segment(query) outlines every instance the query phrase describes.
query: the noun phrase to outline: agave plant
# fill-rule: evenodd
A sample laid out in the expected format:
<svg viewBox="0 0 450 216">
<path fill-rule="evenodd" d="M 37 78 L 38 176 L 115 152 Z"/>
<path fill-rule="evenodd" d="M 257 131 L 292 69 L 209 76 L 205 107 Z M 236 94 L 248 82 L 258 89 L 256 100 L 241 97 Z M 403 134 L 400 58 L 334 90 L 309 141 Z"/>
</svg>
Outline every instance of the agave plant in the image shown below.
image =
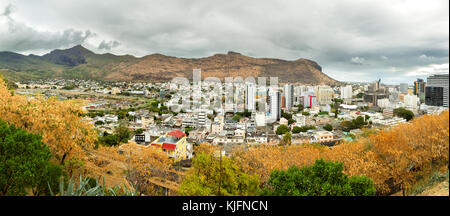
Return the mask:
<svg viewBox="0 0 450 216">
<path fill-rule="evenodd" d="M 80 176 L 80 180 L 78 186 L 76 186 L 74 181 L 70 178 L 66 189 L 64 186 L 64 181 L 62 177 L 59 186 L 59 191 L 58 195 L 61 196 L 122 196 L 137 196 L 137 188 L 135 189 L 131 185 L 129 189 L 125 184 L 120 184 L 115 186 L 111 188 L 106 188 L 104 177 L 102 184 L 98 183 L 98 179 L 95 179 L 95 183 L 93 187 L 89 184 L 90 178 Z M 49 184 L 50 192 L 52 196 L 57 196 L 53 192 Z M 123 187 L 123 191 L 119 190 Z"/>
</svg>

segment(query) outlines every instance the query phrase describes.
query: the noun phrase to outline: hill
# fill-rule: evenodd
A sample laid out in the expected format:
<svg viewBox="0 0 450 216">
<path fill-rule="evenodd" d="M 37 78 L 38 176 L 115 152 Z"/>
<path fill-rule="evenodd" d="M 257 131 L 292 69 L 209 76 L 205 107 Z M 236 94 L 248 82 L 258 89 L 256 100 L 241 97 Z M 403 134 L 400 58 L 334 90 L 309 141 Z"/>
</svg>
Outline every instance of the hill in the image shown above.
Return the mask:
<svg viewBox="0 0 450 216">
<path fill-rule="evenodd" d="M 13 79 L 61 78 L 97 79 L 101 80 L 124 81 L 168 81 L 177 76 L 192 78 L 192 70 L 198 68 L 202 69 L 202 77 L 217 77 L 221 79 L 240 76 L 244 78 L 251 76 L 255 77 L 278 77 L 280 82 L 295 82 L 307 84 L 325 84 L 332 85 L 340 83 L 322 72 L 321 66 L 315 62 L 307 59 L 300 59 L 293 61 L 269 58 L 254 58 L 231 51 L 225 54 L 216 54 L 212 56 L 200 58 L 182 58 L 167 56 L 160 54 L 152 54 L 139 58 L 129 55 L 119 56 L 111 54 L 98 54 L 78 45 L 69 49 L 61 50 L 55 50 L 42 56 L 32 55 L 27 56 L 11 52 L 0 52 L 0 72 Z"/>
</svg>

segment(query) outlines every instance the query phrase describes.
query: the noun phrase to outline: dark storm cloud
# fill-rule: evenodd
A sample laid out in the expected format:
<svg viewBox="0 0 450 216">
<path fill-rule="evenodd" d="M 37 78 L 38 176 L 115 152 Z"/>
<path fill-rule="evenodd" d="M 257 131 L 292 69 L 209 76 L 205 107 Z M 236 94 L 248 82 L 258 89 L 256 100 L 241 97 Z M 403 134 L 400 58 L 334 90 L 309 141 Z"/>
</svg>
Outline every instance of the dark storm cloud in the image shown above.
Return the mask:
<svg viewBox="0 0 450 216">
<path fill-rule="evenodd" d="M 66 48 L 74 45 L 81 44 L 87 39 L 95 35 L 89 30 L 84 31 L 72 29 L 67 29 L 60 31 L 40 31 L 24 23 L 17 21 L 11 17 L 13 11 L 13 7 L 11 4 L 5 7 L 4 11 L 0 17 L 0 20 L 3 25 L 0 28 L 1 32 L 0 37 L 0 51 L 14 51 L 18 52 L 32 50 L 49 50 L 59 48 Z"/>
<path fill-rule="evenodd" d="M 153 53 L 159 53 L 181 57 L 202 57 L 231 50 L 255 57 L 271 57 L 292 60 L 307 58 L 319 62 L 325 73 L 338 80 L 369 81 L 379 78 L 384 78 L 393 82 L 408 81 L 435 71 L 442 72 L 448 64 L 448 23 L 449 13 L 447 0 L 424 1 L 420 0 L 390 1 L 347 0 L 295 1 L 284 0 L 278 1 L 249 0 L 245 1 L 179 0 L 165 1 L 161 0 L 143 1 L 90 1 L 86 0 L 72 1 L 40 0 L 42 1 L 14 1 L 13 11 L 28 32 L 38 32 L 38 40 L 32 37 L 27 37 L 5 36 L 0 26 L 1 34 L 0 49 L 9 49 L 19 51 L 34 50 L 33 44 L 40 40 L 55 41 L 66 28 L 75 29 L 72 38 L 60 45 L 78 42 L 97 52 L 111 52 L 117 54 L 130 54 L 141 56 Z M 85 32 L 79 29 L 91 29 L 97 35 L 86 37 Z M 49 29 L 45 32 L 36 30 L 33 26 L 42 26 Z M 10 9 L 4 5 L 4 14 L 11 14 Z M 4 44 L 4 40 L 11 40 L 15 43 Z M 35 10 L 40 11 L 39 16 L 33 15 Z"/>
</svg>

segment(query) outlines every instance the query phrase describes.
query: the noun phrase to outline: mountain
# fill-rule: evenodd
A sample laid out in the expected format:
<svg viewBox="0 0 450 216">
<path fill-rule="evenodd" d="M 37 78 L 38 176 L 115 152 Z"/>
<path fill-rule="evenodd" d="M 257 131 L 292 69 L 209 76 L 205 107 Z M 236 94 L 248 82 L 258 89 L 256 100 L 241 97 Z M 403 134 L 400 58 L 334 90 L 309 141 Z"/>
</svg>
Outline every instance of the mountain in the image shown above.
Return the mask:
<svg viewBox="0 0 450 216">
<path fill-rule="evenodd" d="M 260 77 L 278 77 L 280 82 L 296 82 L 306 84 L 325 84 L 332 85 L 340 83 L 322 72 L 321 66 L 315 62 L 307 59 L 300 59 L 293 61 L 269 58 L 254 58 L 231 51 L 225 54 L 216 54 L 212 56 L 200 58 L 182 58 L 167 56 L 160 54 L 152 54 L 139 58 L 129 55 L 118 56 L 109 53 L 103 54 L 97 54 L 79 45 L 69 49 L 55 50 L 42 56 L 31 55 L 27 56 L 11 52 L 0 52 L 0 72 L 13 79 L 63 78 L 93 79 L 119 81 L 168 81 L 177 76 L 192 78 L 192 70 L 198 68 L 202 70 L 202 77 L 217 77 L 223 80 L 226 77 L 235 77 L 240 76 L 244 78 L 251 76 L 255 78 Z"/>
</svg>

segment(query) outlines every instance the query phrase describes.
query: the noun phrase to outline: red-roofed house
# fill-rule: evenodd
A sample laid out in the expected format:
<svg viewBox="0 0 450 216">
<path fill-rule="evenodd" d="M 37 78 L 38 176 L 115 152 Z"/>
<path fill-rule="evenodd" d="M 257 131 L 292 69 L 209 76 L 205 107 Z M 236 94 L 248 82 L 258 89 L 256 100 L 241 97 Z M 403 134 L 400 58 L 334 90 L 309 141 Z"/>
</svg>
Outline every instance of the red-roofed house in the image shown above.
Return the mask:
<svg viewBox="0 0 450 216">
<path fill-rule="evenodd" d="M 151 146 L 161 149 L 162 151 L 167 153 L 169 157 L 174 158 L 175 161 L 190 159 L 191 155 L 192 147 L 188 143 L 186 139 L 186 134 L 181 131 L 177 130 L 174 130 L 160 137 L 151 143 L 150 147 Z"/>
</svg>

